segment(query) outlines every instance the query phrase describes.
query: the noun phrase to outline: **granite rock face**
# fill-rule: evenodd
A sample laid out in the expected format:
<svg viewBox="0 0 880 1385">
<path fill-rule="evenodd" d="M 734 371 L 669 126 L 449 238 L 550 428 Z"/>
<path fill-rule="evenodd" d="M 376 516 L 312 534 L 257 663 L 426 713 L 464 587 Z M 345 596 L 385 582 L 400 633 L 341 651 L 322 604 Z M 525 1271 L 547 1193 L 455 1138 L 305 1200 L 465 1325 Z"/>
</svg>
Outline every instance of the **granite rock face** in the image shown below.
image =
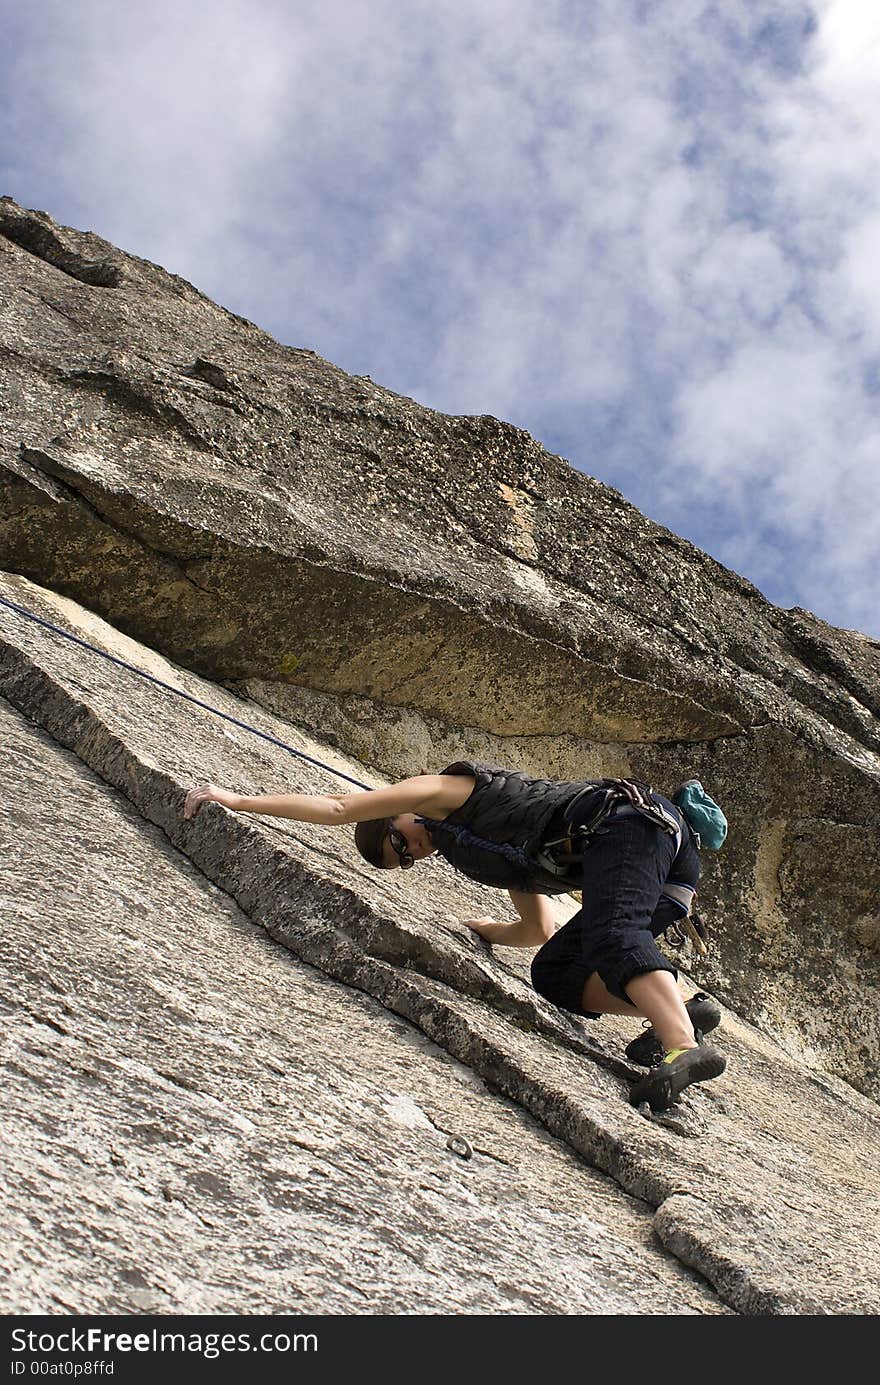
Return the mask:
<svg viewBox="0 0 880 1385">
<path fill-rule="evenodd" d="M 0 728 L 4 794 L 0 878 L 4 925 L 1 991 L 5 1039 L 2 1144 L 5 1187 L 0 1306 L 5 1312 L 272 1314 L 521 1313 L 715 1314 L 728 1311 L 708 1284 L 666 1252 L 651 1232 L 651 1209 L 587 1166 L 513 1103 L 491 1094 L 471 1072 L 379 1003 L 296 960 L 205 878 L 118 794 L 1 699 Z"/>
<path fill-rule="evenodd" d="M 192 702 L 194 698 L 349 775 L 363 767 L 129 639 L 69 601 L 16 577 L 1 579 L 0 596 L 47 622 L 43 626 L 0 603 L 0 685 L 5 802 L 0 878 L 5 920 L 1 998 L 6 1018 L 3 1141 L 11 1232 L 0 1253 L 10 1281 L 2 1303 L 8 1311 L 387 1312 L 869 1314 L 880 1306 L 880 1110 L 838 1078 L 819 1076 L 728 1010 L 717 1038 L 731 1062 L 722 1079 L 689 1091 L 670 1115 L 650 1121 L 626 1102 L 635 1073 L 622 1053 L 639 1024 L 622 1018 L 582 1023 L 543 1001 L 528 984 L 528 951 L 484 948 L 459 921 L 498 907 L 500 898 L 430 859 L 408 875 L 371 872 L 354 849 L 353 831 L 229 813 L 213 804 L 188 823 L 180 816 L 186 786 L 202 775 L 254 790 L 337 790 L 332 775 Z M 46 627 L 47 623 L 131 666 L 110 661 Z M 669 1259 L 702 1276 L 711 1292 Z"/>
<path fill-rule="evenodd" d="M 706 874 L 703 903 L 714 924 L 716 947 L 704 980 L 751 1017 L 868 1093 L 880 1093 L 880 645 L 861 635 L 831 628 L 805 612 L 775 609 L 751 585 L 644 517 L 615 492 L 547 453 L 530 436 L 492 418 L 449 418 L 337 369 L 309 351 L 284 347 L 166 271 L 5 199 L 0 200 L 2 319 L 0 446 L 0 565 L 85 603 L 125 632 L 199 673 L 235 687 L 394 777 L 472 755 L 563 778 L 629 772 L 668 788 L 695 774 L 721 799 L 733 824 L 728 846 Z"/>
<path fill-rule="evenodd" d="M 251 920 L 324 976 L 374 998 L 353 1025 L 391 1011 L 515 1102 L 626 1191 L 656 1206 L 654 1234 L 738 1312 L 876 1312 L 878 1292 L 876 1153 L 880 1049 L 880 644 L 769 603 L 752 587 L 514 428 L 489 418 L 448 418 L 272 339 L 170 273 L 0 198 L 0 560 L 2 597 L 370 783 L 473 756 L 560 777 L 631 773 L 667 789 L 696 774 L 726 807 L 732 834 L 720 855 L 705 854 L 701 904 L 713 930 L 710 958 L 682 960 L 725 1004 L 731 1071 L 658 1126 L 626 1107 L 622 1021 L 588 1029 L 538 999 L 527 984 L 528 953 L 489 954 L 449 918 L 498 910 L 498 897 L 427 867 L 419 882 L 379 882 L 350 847 L 307 825 L 244 822 L 213 808 L 188 827 L 178 817 L 183 787 L 206 776 L 246 789 L 327 788 L 326 779 L 257 739 L 83 651 L 0 605 L 0 694 L 126 798 L 166 836 L 145 835 L 116 796 L 68 767 L 71 794 L 98 795 L 107 821 L 78 855 L 62 836 L 48 841 L 70 958 L 83 943 L 82 1039 L 109 1063 L 113 1129 L 126 1125 L 122 1083 L 145 1008 L 96 1038 L 87 1006 L 113 1014 L 112 978 L 88 914 L 108 909 L 106 857 L 126 838 L 122 919 L 143 889 L 147 914 L 164 928 L 177 878 L 193 912 L 187 935 L 203 931 L 218 897 L 192 874 L 192 865 L 235 899 L 223 984 L 243 1015 L 254 980 L 232 994 L 233 959 Z M 54 908 L 39 892 L 38 822 L 32 815 L 12 830 L 23 863 L 6 888 L 26 899 L 8 999 L 47 940 L 37 930 Z M 480 1289 L 442 1305 L 391 1256 L 384 1287 L 328 1299 L 343 1311 L 385 1312 L 402 1284 L 414 1311 L 486 1311 Z M 56 1066 L 70 1054 L 45 967 L 26 1005 L 61 1025 L 44 1077 L 14 1049 L 20 1081 L 90 1101 Z M 87 1193 L 82 1151 L 47 1115 L 37 1201 L 56 1176 Z M 143 1287 L 143 1310 L 231 1303 L 222 1263 L 201 1298 L 170 1273 Z M 507 1311 L 561 1311 L 550 1272 L 514 1293 Z M 627 1306 L 578 1310 L 649 1312 L 626 1270 L 606 1301 Z M 144 1102 L 160 1104 L 179 1088 L 149 1061 Z M 122 1304 L 111 1276 L 87 1293 L 80 1275 L 79 1304 Z M 411 1071 L 413 1029 L 376 1062 Z M 52 1276 L 27 1280 L 41 1305 L 61 1300 Z M 13 715 L 11 737 L 28 764 L 39 753 Z M 492 1252 L 505 1285 L 518 1273 L 499 1237 Z M 198 1089 L 222 1102 L 205 1049 Z M 636 1278 L 647 1238 L 627 1221 Z M 154 848 L 164 864 L 155 898 L 145 886 Z M 49 745 L 37 738 L 47 777 L 64 774 Z M 250 1156 L 247 1198 L 267 1199 Z M 280 956 L 252 950 L 251 978 Z M 93 1225 L 109 1246 L 115 1230 L 101 1211 Z M 586 1267 L 576 1289 L 585 1305 L 594 1291 Z M 307 1044 L 295 1058 L 321 1080 Z M 68 846 L 83 908 L 62 863 Z M 402 1111 L 420 1099 L 401 1077 Z M 697 1293 L 684 1311 L 718 1311 Z M 156 1171 L 137 1137 L 138 1168 Z M 330 1257 L 314 1284 L 335 1278 Z M 183 1148 L 180 1179 L 197 1157 Z"/>
</svg>

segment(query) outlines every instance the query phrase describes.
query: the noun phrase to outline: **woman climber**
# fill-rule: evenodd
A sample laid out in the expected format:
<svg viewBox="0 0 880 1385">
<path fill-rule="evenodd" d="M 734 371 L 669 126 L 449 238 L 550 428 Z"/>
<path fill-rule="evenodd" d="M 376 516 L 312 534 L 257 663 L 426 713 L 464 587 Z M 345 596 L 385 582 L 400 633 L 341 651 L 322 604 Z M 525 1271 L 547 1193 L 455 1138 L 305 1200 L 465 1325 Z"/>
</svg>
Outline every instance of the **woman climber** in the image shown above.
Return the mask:
<svg viewBox="0 0 880 1385">
<path fill-rule="evenodd" d="M 667 797 L 627 780 L 552 781 L 472 761 L 458 761 L 437 774 L 418 775 L 383 789 L 343 794 L 239 795 L 209 783 L 193 789 L 186 796 L 184 816 L 191 819 L 205 802 L 215 801 L 234 811 L 266 814 L 325 825 L 356 824 L 355 841 L 362 856 L 375 868 L 405 869 L 436 852 L 473 881 L 507 889 L 519 918 L 507 924 L 484 918 L 462 921 L 489 943 L 540 948 L 531 965 L 534 989 L 558 1006 L 590 1019 L 605 1014 L 642 1016 L 651 1026 L 626 1048 L 628 1058 L 651 1068 L 630 1090 L 630 1102 L 662 1112 L 690 1085 L 722 1074 L 727 1059 L 702 1039 L 720 1021 L 720 1009 L 702 992 L 685 1004 L 678 987 L 676 970 L 657 948 L 655 937 L 689 914 L 700 871 L 698 850 L 684 815 Z M 581 888 L 583 906 L 558 932 L 546 896 Z"/>
</svg>

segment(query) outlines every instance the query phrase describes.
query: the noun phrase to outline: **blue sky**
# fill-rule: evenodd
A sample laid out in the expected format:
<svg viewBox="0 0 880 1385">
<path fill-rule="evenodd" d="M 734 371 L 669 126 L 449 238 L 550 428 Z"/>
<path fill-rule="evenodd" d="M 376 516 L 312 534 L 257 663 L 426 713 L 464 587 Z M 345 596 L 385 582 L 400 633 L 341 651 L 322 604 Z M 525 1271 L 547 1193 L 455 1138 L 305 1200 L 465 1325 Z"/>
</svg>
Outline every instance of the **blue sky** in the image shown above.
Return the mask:
<svg viewBox="0 0 880 1385">
<path fill-rule="evenodd" d="M 749 579 L 777 604 L 805 606 L 832 623 L 880 634 L 880 7 L 854 0 L 215 0 L 0 0 L 0 192 L 166 266 L 289 345 L 310 347 L 337 364 L 447 413 L 490 414 L 511 421 Z"/>
</svg>

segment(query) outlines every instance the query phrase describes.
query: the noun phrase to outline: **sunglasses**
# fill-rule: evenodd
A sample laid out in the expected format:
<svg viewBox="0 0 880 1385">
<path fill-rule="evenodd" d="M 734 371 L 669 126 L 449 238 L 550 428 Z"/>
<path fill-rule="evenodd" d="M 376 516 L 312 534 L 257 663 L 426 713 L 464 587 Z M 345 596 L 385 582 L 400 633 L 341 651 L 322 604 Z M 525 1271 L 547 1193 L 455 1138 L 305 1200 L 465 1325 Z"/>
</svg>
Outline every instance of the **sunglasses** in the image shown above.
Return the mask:
<svg viewBox="0 0 880 1385">
<path fill-rule="evenodd" d="M 408 848 L 407 840 L 395 827 L 388 827 L 388 838 L 393 849 L 399 858 L 400 868 L 405 870 L 411 868 L 414 864 L 414 858 Z"/>
</svg>

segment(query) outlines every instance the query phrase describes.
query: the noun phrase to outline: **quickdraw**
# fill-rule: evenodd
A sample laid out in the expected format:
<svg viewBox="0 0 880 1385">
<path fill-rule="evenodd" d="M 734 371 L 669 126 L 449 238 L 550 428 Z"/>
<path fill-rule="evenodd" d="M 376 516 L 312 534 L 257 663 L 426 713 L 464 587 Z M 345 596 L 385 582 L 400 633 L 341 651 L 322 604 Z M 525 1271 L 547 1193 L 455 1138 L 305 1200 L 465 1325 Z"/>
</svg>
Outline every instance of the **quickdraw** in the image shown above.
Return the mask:
<svg viewBox="0 0 880 1385">
<path fill-rule="evenodd" d="M 673 922 L 664 932 L 664 936 L 674 945 L 682 945 L 688 940 L 699 956 L 704 957 L 709 956 L 708 931 L 702 917 L 692 912 Z"/>
</svg>

